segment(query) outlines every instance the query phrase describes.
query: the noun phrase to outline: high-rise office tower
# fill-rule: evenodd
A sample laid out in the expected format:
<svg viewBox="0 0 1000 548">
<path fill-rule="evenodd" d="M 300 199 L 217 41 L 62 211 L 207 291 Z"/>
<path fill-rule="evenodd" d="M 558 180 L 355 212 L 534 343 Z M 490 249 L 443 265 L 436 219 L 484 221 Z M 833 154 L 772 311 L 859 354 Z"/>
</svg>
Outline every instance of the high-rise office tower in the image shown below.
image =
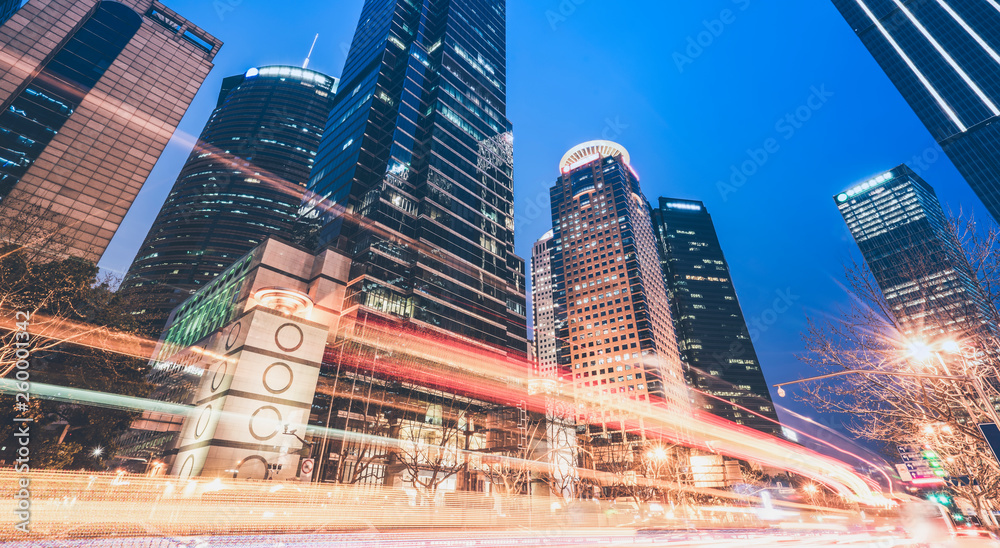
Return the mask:
<svg viewBox="0 0 1000 548">
<path fill-rule="evenodd" d="M 574 387 L 578 405 L 597 411 L 584 413 L 590 423 L 600 423 L 605 410 L 626 399 L 661 402 L 674 409 L 688 408 L 689 402 L 672 322 L 650 211 L 625 148 L 608 141 L 590 141 L 573 148 L 560 161 L 561 175 L 550 192 L 554 230 L 551 242 L 552 289 L 556 302 L 559 374 Z"/>
<path fill-rule="evenodd" d="M 693 395 L 697 405 L 711 413 L 770 434 L 780 435 L 781 429 L 751 337 L 739 303 L 730 272 L 710 214 L 702 202 L 660 197 L 658 208 L 653 209 L 654 223 L 661 247 L 663 266 L 680 353 L 689 385 L 716 398 Z"/>
<path fill-rule="evenodd" d="M 266 66 L 224 79 L 218 103 L 137 254 L 124 281 L 122 289 L 142 291 L 145 312 L 162 326 L 173 308 L 271 235 L 288 238 L 293 226 L 336 89 L 337 79 L 311 70 L 285 66 Z"/>
<path fill-rule="evenodd" d="M 836 203 L 900 326 L 903 337 L 914 336 L 929 340 L 940 334 L 972 336 L 982 328 L 995 329 L 987 300 L 976 282 L 976 277 L 953 232 L 949 230 L 945 215 L 933 189 L 904 164 L 855 186 L 833 197 Z"/>
<path fill-rule="evenodd" d="M 32 0 L 0 29 L 0 215 L 9 219 L 36 213 L 59 225 L 57 229 L 67 241 L 67 253 L 95 261 L 100 258 L 210 69 L 221 42 L 154 0 L 97 1 L 93 0 Z"/>
<path fill-rule="evenodd" d="M 302 215 L 320 225 L 319 243 L 345 249 L 354 261 L 344 312 L 362 322 L 368 313 L 412 323 L 447 337 L 455 336 L 505 350 L 523 358 L 527 348 L 524 261 L 514 254 L 513 194 L 512 189 L 513 140 L 506 114 L 506 9 L 505 0 L 455 0 L 445 3 L 428 0 L 366 0 L 312 175 Z"/>
<path fill-rule="evenodd" d="M 995 218 L 1000 221 L 1000 82 L 1000 8 L 993 0 L 832 0 L 835 5 L 918 116 Z"/>
<path fill-rule="evenodd" d="M 0 25 L 4 24 L 19 8 L 24 0 L 0 0 Z"/>
<path fill-rule="evenodd" d="M 538 376 L 553 378 L 557 377 L 557 349 L 555 307 L 553 295 L 551 260 L 553 231 L 550 230 L 534 243 L 531 257 L 532 309 L 534 344 Z"/>
</svg>

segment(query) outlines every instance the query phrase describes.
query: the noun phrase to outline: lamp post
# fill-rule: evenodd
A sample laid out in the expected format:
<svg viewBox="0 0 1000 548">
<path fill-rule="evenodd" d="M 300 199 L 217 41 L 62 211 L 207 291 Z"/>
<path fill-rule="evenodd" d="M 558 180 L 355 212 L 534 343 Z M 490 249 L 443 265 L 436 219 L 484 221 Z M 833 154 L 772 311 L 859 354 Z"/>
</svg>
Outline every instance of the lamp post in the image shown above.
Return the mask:
<svg viewBox="0 0 1000 548">
<path fill-rule="evenodd" d="M 283 435 L 291 436 L 298 440 L 303 445 L 299 452 L 300 458 L 311 458 L 313 448 L 317 442 L 315 441 L 308 441 L 297 434 L 297 430 L 289 430 L 289 424 L 285 423 L 283 426 Z M 296 477 L 299 477 L 299 470 L 296 470 Z M 301 466 L 301 459 L 298 465 Z"/>
<path fill-rule="evenodd" d="M 994 423 L 1000 425 L 1000 417 L 987 396 L 981 379 L 976 377 L 932 374 L 899 372 L 872 370 L 847 370 L 839 372 L 792 381 L 772 385 L 777 388 L 779 397 L 784 397 L 786 393 L 783 387 L 790 385 L 803 383 L 837 377 L 858 374 L 910 378 L 961 381 L 972 384 Z"/>
</svg>

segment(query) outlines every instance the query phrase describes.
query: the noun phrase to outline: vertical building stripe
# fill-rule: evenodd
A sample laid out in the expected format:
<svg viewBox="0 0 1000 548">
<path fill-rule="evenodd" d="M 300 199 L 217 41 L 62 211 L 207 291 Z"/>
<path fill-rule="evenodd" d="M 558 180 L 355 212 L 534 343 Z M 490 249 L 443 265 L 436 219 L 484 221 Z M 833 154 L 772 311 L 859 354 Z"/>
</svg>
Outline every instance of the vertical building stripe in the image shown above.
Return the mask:
<svg viewBox="0 0 1000 548">
<path fill-rule="evenodd" d="M 954 59 L 933 36 L 908 9 L 904 5 L 900 0 L 893 0 L 894 4 L 905 14 L 910 21 L 931 44 L 935 49 L 946 61 L 951 67 L 990 110 L 994 116 L 1000 115 L 1000 110 L 969 76 Z"/>
<path fill-rule="evenodd" d="M 937 3 L 982 47 L 991 57 L 994 61 L 1000 64 L 1000 55 L 982 39 L 982 37 L 977 33 L 943 0 L 936 0 Z M 995 2 L 990 3 L 1000 11 L 1000 5 Z"/>
<path fill-rule="evenodd" d="M 941 108 L 958 128 L 960 132 L 965 132 L 967 128 L 953 110 L 941 96 L 922 72 L 918 68 L 891 35 L 874 15 L 863 0 L 856 0 L 857 3 L 890 44 L 896 52 L 918 78 L 927 91 L 931 94 Z"/>
</svg>

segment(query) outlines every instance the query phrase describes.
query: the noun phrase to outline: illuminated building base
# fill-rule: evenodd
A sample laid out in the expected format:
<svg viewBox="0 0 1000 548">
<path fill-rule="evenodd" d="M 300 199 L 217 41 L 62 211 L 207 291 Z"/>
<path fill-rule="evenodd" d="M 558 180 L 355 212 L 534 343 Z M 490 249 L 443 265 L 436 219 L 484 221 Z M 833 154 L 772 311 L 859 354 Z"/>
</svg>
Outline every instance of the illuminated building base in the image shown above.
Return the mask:
<svg viewBox="0 0 1000 548">
<path fill-rule="evenodd" d="M 294 477 L 298 466 L 300 441 L 285 431 L 304 433 L 317 380 L 327 333 L 325 326 L 258 307 L 225 328 L 218 337 L 213 337 L 214 347 L 207 348 L 205 374 L 195 397 L 195 408 L 185 422 L 179 438 L 178 452 L 173 464 L 172 474 L 184 477 L 198 475 L 230 475 L 255 479 Z"/>
<path fill-rule="evenodd" d="M 265 480 L 295 478 L 327 337 L 336 327 L 350 260 L 330 250 L 316 256 L 271 238 L 236 263 L 174 311 L 159 344 L 153 365 L 162 397 L 193 406 L 167 454 L 172 476 L 215 476 Z"/>
</svg>

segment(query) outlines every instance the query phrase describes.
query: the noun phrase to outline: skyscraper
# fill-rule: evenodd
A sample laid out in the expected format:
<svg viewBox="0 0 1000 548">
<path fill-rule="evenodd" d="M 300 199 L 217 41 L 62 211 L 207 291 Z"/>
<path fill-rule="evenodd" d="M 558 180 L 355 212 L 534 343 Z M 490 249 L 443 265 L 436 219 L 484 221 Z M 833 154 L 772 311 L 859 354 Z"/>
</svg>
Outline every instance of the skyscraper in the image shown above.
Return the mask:
<svg viewBox="0 0 1000 548">
<path fill-rule="evenodd" d="M 657 401 L 673 408 L 686 408 L 689 403 L 679 356 L 650 213 L 626 149 L 610 141 L 590 141 L 570 149 L 560 163 L 561 175 L 550 192 L 554 227 L 551 249 L 552 290 L 556 300 L 559 376 L 574 386 L 578 404 L 589 410 L 581 413 L 591 423 L 600 423 L 605 409 L 624 400 Z"/>
<path fill-rule="evenodd" d="M 30 2 L 0 30 L 0 216 L 11 218 L 33 211 L 48 217 L 68 241 L 68 254 L 98 261 L 210 69 L 221 42 L 154 0 L 97 1 L 93 0 L 44 0 Z"/>
<path fill-rule="evenodd" d="M 663 266 L 681 358 L 684 362 L 687 381 L 694 388 L 733 403 L 729 405 L 717 399 L 696 395 L 692 398 L 705 410 L 739 424 L 743 424 L 764 432 L 779 436 L 781 429 L 749 331 L 740 306 L 729 269 L 711 217 L 702 202 L 661 197 L 652 214 L 662 250 Z"/>
<path fill-rule="evenodd" d="M 993 0 L 832 0 L 835 5 L 979 197 L 996 220 L 1000 220 L 1000 77 L 1000 9 Z"/>
<path fill-rule="evenodd" d="M 122 289 L 142 291 L 145 312 L 162 325 L 173 308 L 272 234 L 287 238 L 293 226 L 336 89 L 337 79 L 311 70 L 285 66 L 265 66 L 225 79 L 214 111 L 151 228 L 124 281 Z"/>
<path fill-rule="evenodd" d="M 0 25 L 4 24 L 19 8 L 21 5 L 23 0 L 0 0 Z"/>
<path fill-rule="evenodd" d="M 345 310 L 362 324 L 365 314 L 377 314 L 414 324 L 448 337 L 454 336 L 504 349 L 523 358 L 527 347 L 524 272 L 524 260 L 514 255 L 512 170 L 514 141 L 506 114 L 505 0 L 454 0 L 445 4 L 429 0 L 366 0 L 312 175 L 302 215 L 320 225 L 319 243 L 346 249 L 354 262 Z"/>
<path fill-rule="evenodd" d="M 994 328 L 987 302 L 955 235 L 949 230 L 944 213 L 933 189 L 904 164 L 836 195 L 834 199 L 897 321 L 904 337 L 916 336 L 929 340 L 940 334 L 968 336 L 985 327 Z"/>
<path fill-rule="evenodd" d="M 532 312 L 535 354 L 538 366 L 537 374 L 542 377 L 557 378 L 557 350 L 555 305 L 553 295 L 551 260 L 553 231 L 549 230 L 533 246 L 531 261 L 532 301 Z"/>
</svg>

